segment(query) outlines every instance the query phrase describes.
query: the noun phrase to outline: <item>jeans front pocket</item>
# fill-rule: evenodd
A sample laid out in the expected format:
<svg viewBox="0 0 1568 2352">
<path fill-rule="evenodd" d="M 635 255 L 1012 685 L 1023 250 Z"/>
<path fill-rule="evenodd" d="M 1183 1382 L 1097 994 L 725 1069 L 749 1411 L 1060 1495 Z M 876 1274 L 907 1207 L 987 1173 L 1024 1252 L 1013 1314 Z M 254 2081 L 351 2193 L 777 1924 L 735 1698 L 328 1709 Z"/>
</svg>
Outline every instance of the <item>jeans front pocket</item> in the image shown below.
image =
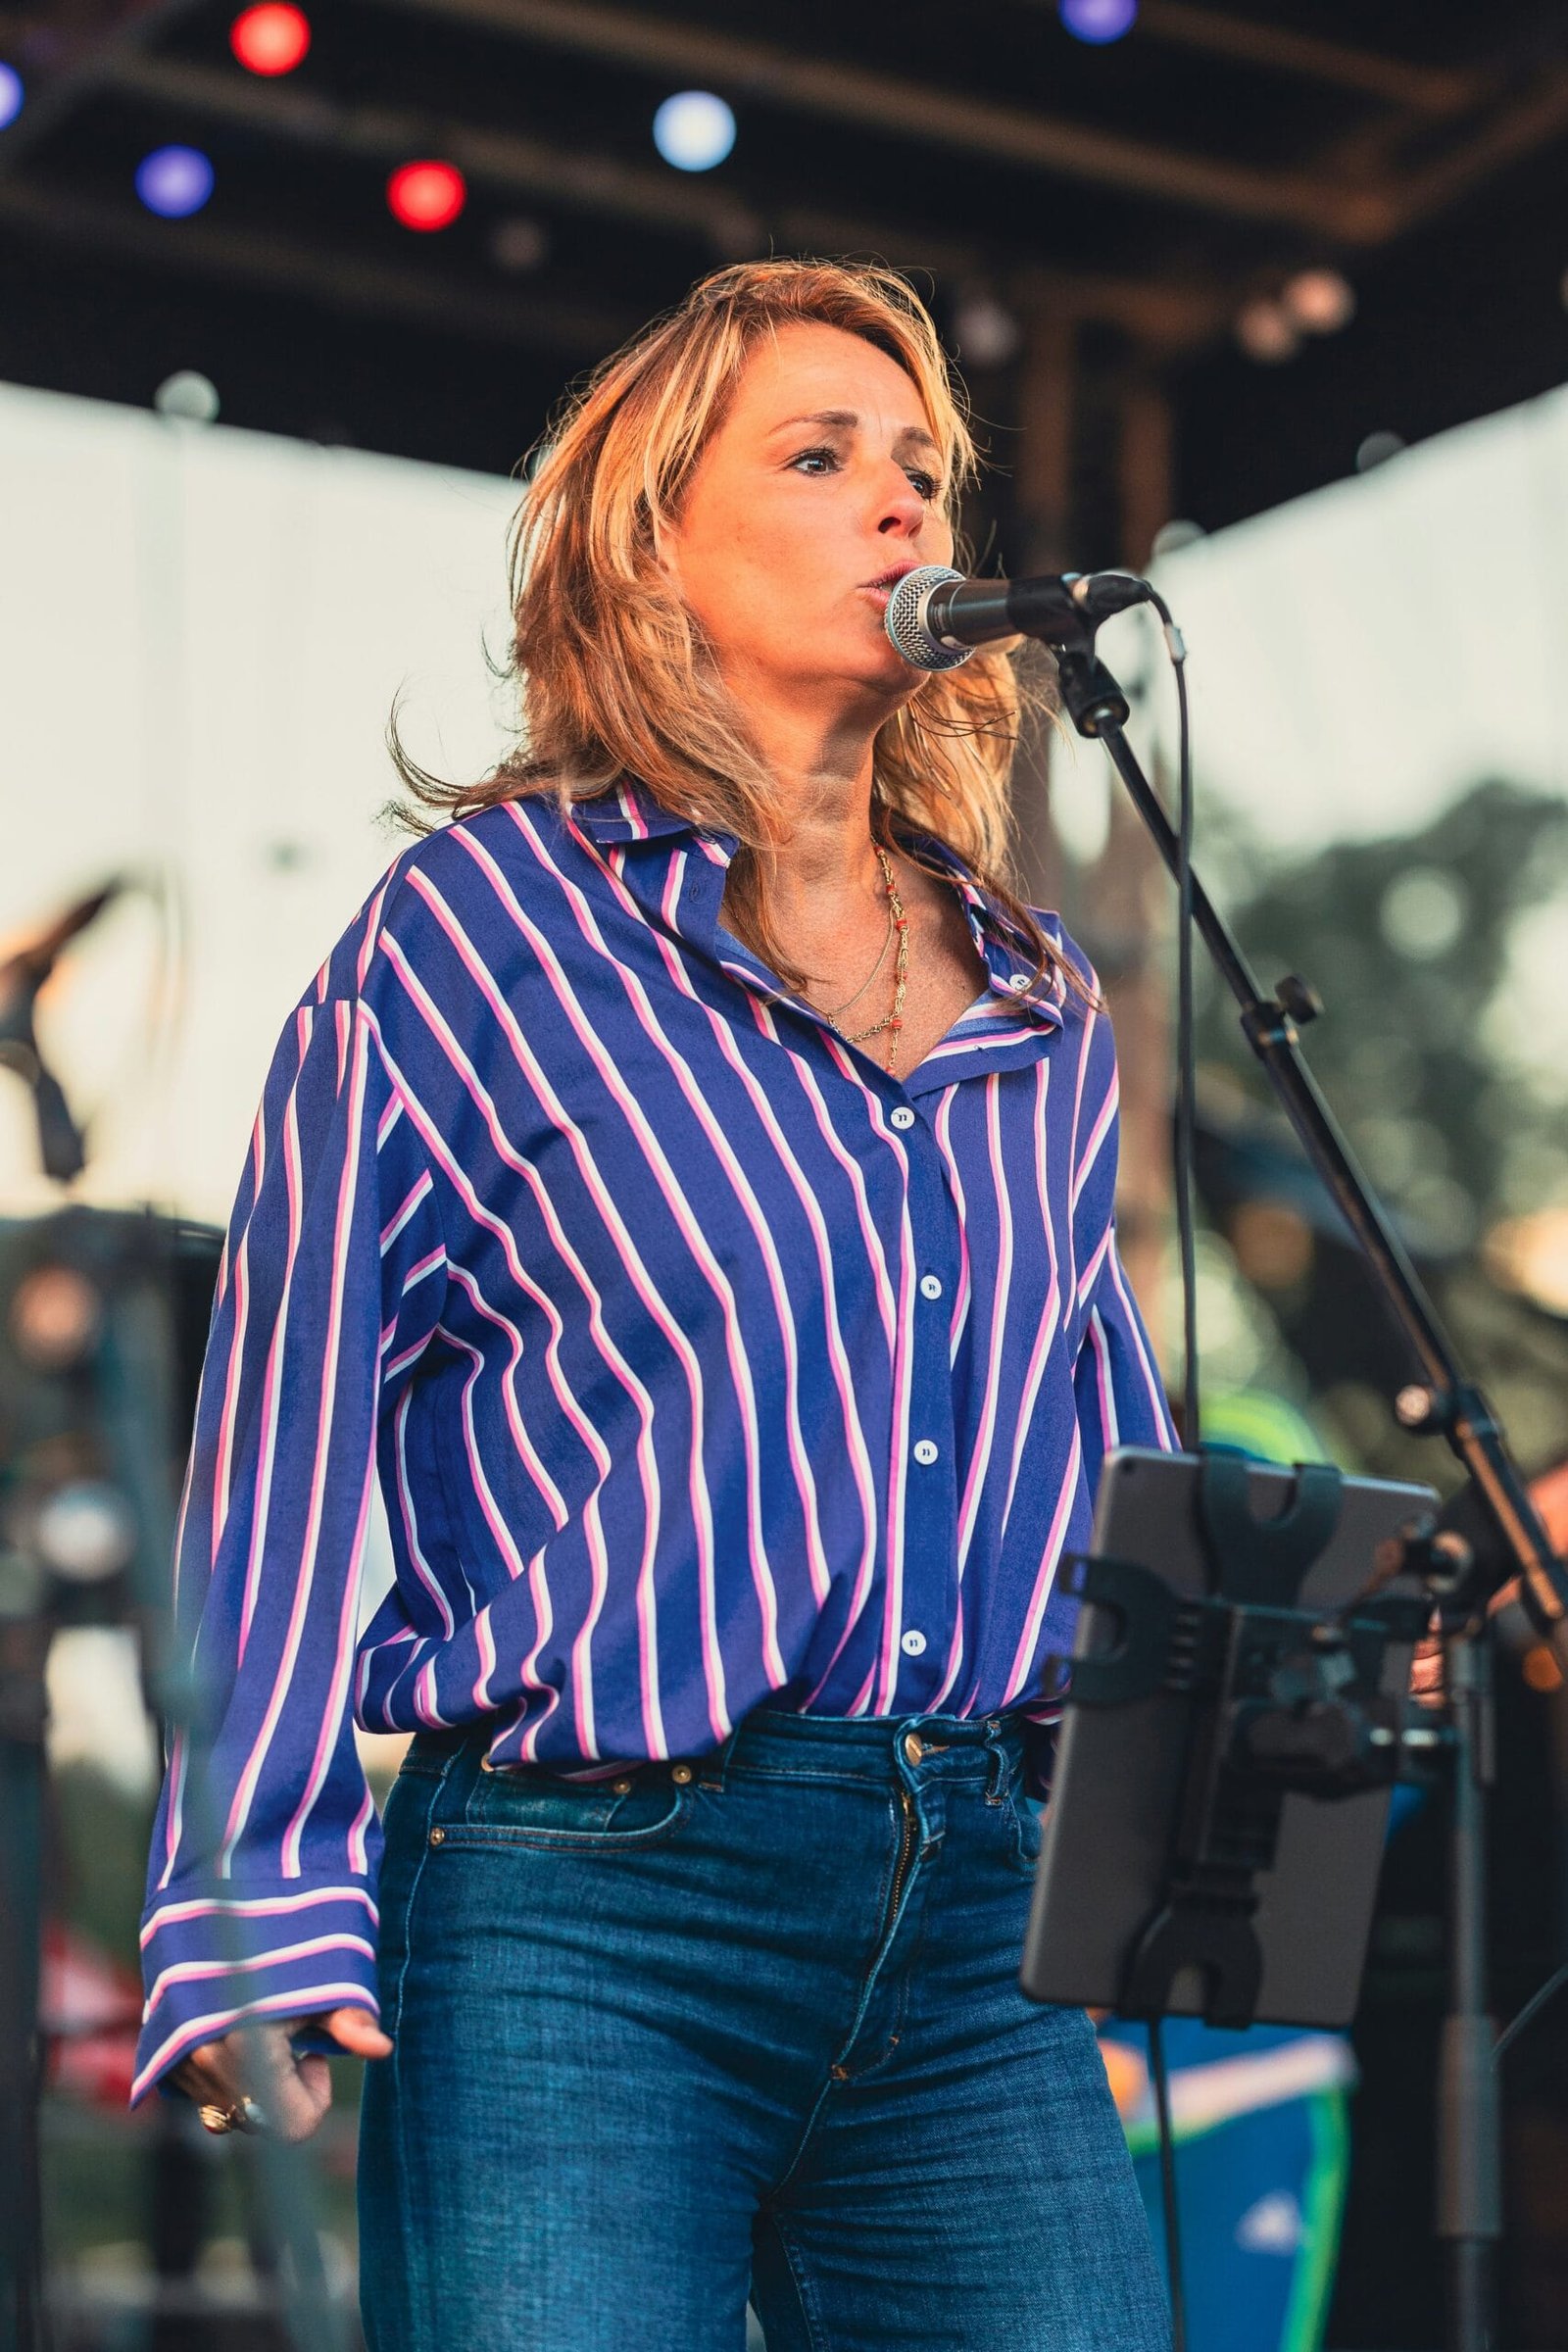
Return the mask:
<svg viewBox="0 0 1568 2352">
<path fill-rule="evenodd" d="M 1012 1831 L 1013 1857 L 1020 1870 L 1033 1877 L 1041 1850 L 1045 1803 L 1026 1794 L 1021 1774 L 1013 1780 L 1009 1793 L 1009 1807 Z"/>
<path fill-rule="evenodd" d="M 536 1766 L 479 1770 L 473 1776 L 463 1806 L 438 1819 L 430 1834 L 433 1845 L 459 1849 L 522 1847 L 609 1854 L 666 1842 L 678 1834 L 690 1815 L 694 1793 L 689 1766 L 647 1765 L 609 1780 L 569 1781 Z"/>
</svg>

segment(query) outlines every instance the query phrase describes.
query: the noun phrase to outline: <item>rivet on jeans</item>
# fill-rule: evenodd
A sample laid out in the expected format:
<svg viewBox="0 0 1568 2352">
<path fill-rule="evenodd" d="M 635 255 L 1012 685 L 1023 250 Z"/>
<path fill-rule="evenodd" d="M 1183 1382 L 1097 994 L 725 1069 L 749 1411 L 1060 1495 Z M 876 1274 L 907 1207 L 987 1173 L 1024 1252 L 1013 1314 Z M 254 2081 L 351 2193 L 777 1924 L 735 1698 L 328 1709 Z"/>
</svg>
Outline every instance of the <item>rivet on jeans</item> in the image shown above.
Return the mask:
<svg viewBox="0 0 1568 2352">
<path fill-rule="evenodd" d="M 676 1764 L 671 1770 L 671 1779 L 676 1785 L 684 1786 L 690 1783 L 694 1777 L 693 1768 L 687 1764 Z"/>
<path fill-rule="evenodd" d="M 434 1827 L 429 1833 L 429 1844 L 437 1846 L 444 1842 L 446 1832 L 442 1827 Z"/>
</svg>

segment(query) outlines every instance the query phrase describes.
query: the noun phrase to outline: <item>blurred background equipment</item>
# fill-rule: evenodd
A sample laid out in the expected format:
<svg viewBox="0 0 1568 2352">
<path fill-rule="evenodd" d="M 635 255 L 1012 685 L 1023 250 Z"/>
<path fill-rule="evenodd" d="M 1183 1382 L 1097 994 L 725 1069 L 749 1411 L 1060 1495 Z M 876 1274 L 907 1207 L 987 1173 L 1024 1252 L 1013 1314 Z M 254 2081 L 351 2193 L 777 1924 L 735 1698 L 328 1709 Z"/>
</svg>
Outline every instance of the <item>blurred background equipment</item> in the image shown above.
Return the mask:
<svg viewBox="0 0 1568 2352">
<path fill-rule="evenodd" d="M 83 1163 L 81 1140 L 58 1080 L 42 1059 L 33 1023 L 38 993 L 50 977 L 61 951 L 96 917 L 124 885 L 114 880 L 75 905 L 0 964 L 0 1066 L 12 1070 L 32 1093 L 37 1122 L 40 1162 L 45 1175 L 63 1182 L 80 1173 Z M 29 1319 L 24 1312 L 17 1330 L 24 1347 L 28 1336 L 42 1338 L 41 1312 Z"/>
<path fill-rule="evenodd" d="M 1457 1339 L 1539 1480 L 1568 1457 L 1568 251 L 1560 197 L 1568 128 L 1568 30 L 1556 0 L 1398 0 L 1375 12 L 1337 0 L 341 0 L 300 7 L 168 0 L 0 0 L 0 965 L 14 972 L 43 910 L 137 873 L 36 993 L 33 1039 L 92 1149 L 72 1200 L 190 1253 L 175 1315 L 182 1362 L 199 1360 L 217 1249 L 277 1022 L 399 843 L 378 815 L 393 784 L 380 743 L 396 696 L 410 748 L 448 776 L 481 773 L 510 739 L 503 546 L 519 463 L 565 382 L 715 265 L 771 251 L 874 253 L 914 273 L 967 380 L 994 466 L 968 511 L 969 570 L 1151 569 L 1189 641 L 1203 875 L 1262 971 L 1305 970 L 1327 1002 L 1308 1056 Z M 74 1619 L 51 1645 L 48 2013 L 62 2028 L 44 2102 L 44 2224 L 61 2343 L 276 2341 L 244 2150 L 192 2144 L 170 2109 L 129 2119 L 112 2102 L 154 1763 L 128 1636 Z M 1200 962 L 1200 1322 L 1207 1378 L 1261 1420 L 1301 1411 L 1342 1467 L 1445 1482 L 1445 1456 L 1386 1413 L 1390 1342 L 1340 1228 L 1255 1079 Z M 1417 1799 L 1391 1838 L 1349 2094 L 1350 2158 L 1336 2290 L 1336 2168 L 1290 2191 L 1317 2216 L 1292 2343 L 1429 2352 L 1440 2328 L 1424 2126 L 1443 1985 L 1440 1823 Z M 1019 774 L 1020 852 L 1036 897 L 1062 906 L 1105 977 L 1122 1048 L 1125 1248 L 1181 1381 L 1168 1232 L 1168 891 L 1096 751 L 1035 746 Z M 1568 1952 L 1568 1701 L 1541 1653 L 1501 1677 L 1493 1962 L 1508 2011 Z M 1552 2007 L 1506 2061 L 1505 2347 L 1568 2345 L 1568 2013 Z M 103 1597 L 123 1529 L 108 1482 L 85 1460 L 38 1514 L 54 1557 L 105 1576 L 59 1592 Z M 0 1071 L 0 1211 L 13 1238 L 57 1209 L 27 1089 Z M 1156 774 L 1173 747 L 1163 657 L 1132 614 L 1107 624 L 1102 650 L 1136 696 L 1133 735 Z M 353 2300 L 351 2067 L 321 2163 L 333 2280 Z M 29 1328 L 74 1346 L 94 1309 L 61 1254 L 28 1298 Z M 1279 2203 L 1252 2224 L 1255 2269 L 1292 2269 Z"/>
</svg>

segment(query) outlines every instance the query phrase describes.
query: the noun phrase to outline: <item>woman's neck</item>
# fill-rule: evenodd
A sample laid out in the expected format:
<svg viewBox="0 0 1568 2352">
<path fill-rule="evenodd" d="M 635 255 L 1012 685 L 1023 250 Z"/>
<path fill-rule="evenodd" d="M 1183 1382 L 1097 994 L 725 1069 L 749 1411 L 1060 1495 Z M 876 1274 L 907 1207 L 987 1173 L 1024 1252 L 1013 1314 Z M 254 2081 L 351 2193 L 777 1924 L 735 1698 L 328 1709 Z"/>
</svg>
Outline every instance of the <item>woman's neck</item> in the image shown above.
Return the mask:
<svg viewBox="0 0 1568 2352">
<path fill-rule="evenodd" d="M 798 924 L 813 930 L 851 916 L 881 892 L 881 877 L 871 839 L 870 818 L 875 730 L 863 724 L 824 724 L 810 712 L 769 710 L 761 726 L 755 703 L 749 714 L 784 823 L 769 884 L 770 908 L 782 937 Z"/>
</svg>

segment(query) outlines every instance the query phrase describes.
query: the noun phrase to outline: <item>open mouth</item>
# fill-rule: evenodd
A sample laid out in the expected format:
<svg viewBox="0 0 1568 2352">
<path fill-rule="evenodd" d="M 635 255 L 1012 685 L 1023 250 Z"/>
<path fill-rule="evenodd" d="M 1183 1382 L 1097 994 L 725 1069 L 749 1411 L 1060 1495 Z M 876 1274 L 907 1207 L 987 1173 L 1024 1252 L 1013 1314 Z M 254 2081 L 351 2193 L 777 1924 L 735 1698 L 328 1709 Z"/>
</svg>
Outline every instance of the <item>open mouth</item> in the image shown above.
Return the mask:
<svg viewBox="0 0 1568 2352">
<path fill-rule="evenodd" d="M 880 609 L 885 611 L 893 590 L 908 572 L 919 567 L 914 561 L 906 561 L 890 567 L 871 581 L 861 584 L 861 590 L 875 599 Z"/>
</svg>

